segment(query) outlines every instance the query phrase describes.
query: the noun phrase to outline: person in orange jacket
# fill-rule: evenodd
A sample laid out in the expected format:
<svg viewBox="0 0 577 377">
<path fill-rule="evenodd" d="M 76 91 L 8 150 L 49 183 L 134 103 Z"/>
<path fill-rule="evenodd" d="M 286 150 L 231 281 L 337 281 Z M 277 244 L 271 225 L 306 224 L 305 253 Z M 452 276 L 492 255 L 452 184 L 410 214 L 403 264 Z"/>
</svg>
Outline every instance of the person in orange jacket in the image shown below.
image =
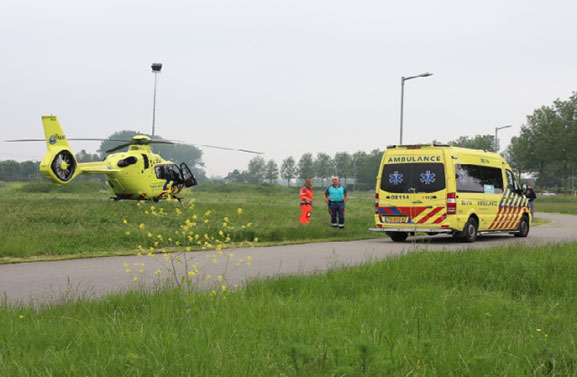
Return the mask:
<svg viewBox="0 0 577 377">
<path fill-rule="evenodd" d="M 301 215 L 298 223 L 310 223 L 310 219 L 312 211 L 313 194 L 312 187 L 313 183 L 312 179 L 306 179 L 303 186 L 300 191 L 300 199 Z"/>
</svg>

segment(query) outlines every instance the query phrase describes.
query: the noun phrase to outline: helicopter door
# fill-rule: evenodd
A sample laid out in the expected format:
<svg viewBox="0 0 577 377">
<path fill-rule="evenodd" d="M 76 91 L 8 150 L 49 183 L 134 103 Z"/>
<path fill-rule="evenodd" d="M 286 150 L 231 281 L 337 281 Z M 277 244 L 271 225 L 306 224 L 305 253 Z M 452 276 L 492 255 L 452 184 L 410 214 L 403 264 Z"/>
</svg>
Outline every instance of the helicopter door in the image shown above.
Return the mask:
<svg viewBox="0 0 577 377">
<path fill-rule="evenodd" d="M 197 182 L 194 176 L 189 168 L 185 163 L 181 163 L 180 168 L 182 178 L 185 186 L 187 187 L 191 187 L 197 185 Z"/>
</svg>

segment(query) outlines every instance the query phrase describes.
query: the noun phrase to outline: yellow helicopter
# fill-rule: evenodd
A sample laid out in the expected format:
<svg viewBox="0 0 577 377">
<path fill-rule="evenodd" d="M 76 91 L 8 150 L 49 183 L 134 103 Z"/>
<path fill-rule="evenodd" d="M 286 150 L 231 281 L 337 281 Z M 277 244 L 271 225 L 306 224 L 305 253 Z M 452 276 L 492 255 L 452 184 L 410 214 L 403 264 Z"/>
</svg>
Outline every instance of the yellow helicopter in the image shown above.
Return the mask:
<svg viewBox="0 0 577 377">
<path fill-rule="evenodd" d="M 184 163 L 178 164 L 165 160 L 159 155 L 152 152 L 150 144 L 175 144 L 171 141 L 157 140 L 151 140 L 147 135 L 136 135 L 130 140 L 110 140 L 126 142 L 108 151 L 109 155 L 102 161 L 81 163 L 77 162 L 67 140 L 103 140 L 101 139 L 67 139 L 56 116 L 42 116 L 46 143 L 48 149 L 41 162 L 39 168 L 40 172 L 50 181 L 60 185 L 69 183 L 80 174 L 104 174 L 115 195 L 114 199 L 152 200 L 157 201 L 162 198 L 175 197 L 183 188 L 195 186 L 197 182 L 189 167 Z M 8 142 L 41 141 L 37 139 L 23 139 L 21 140 L 8 140 Z M 238 151 L 261 154 L 260 152 L 238 149 Z M 127 147 L 127 152 L 112 153 Z M 228 148 L 215 147 L 221 149 L 232 149 Z"/>
</svg>

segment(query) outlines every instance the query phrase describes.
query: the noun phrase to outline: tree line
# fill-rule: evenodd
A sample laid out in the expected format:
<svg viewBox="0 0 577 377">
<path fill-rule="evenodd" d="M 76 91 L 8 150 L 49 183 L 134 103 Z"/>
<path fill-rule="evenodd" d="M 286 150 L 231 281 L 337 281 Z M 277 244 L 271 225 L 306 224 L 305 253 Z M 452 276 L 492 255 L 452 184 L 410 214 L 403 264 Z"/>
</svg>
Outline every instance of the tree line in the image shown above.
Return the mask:
<svg viewBox="0 0 577 377">
<path fill-rule="evenodd" d="M 577 167 L 577 93 L 574 92 L 567 100 L 556 99 L 552 105 L 539 107 L 529 115 L 518 136 L 513 137 L 510 144 L 504 152 L 505 157 L 518 174 L 532 174 L 536 179 L 536 186 L 542 188 L 563 187 L 564 192 L 568 193 L 575 177 L 575 167 Z M 361 151 L 355 153 L 339 152 L 331 156 L 325 153 L 305 153 L 297 159 L 291 156 L 286 158 L 279 164 L 273 160 L 265 160 L 262 156 L 251 159 L 246 170 L 235 169 L 224 178 L 225 183 L 274 183 L 281 179 L 290 185 L 308 178 L 317 178 L 316 184 L 327 185 L 327 179 L 334 175 L 341 177 L 345 184 L 351 179 L 358 188 L 367 189 L 373 188 L 383 151 L 377 149 L 368 153 Z M 186 162 L 201 181 L 206 179 L 202 157 L 202 151 L 193 146 L 185 145 L 170 146 L 154 145 L 155 152 L 170 160 Z M 19 162 L 9 160 L 0 162 L 0 181 L 33 181 L 39 179 L 38 162 L 29 161 Z M 477 135 L 473 137 L 463 136 L 446 143 L 450 145 L 483 150 L 500 150 L 493 135 Z M 97 154 L 90 154 L 83 150 L 75 155 L 79 162 L 97 161 L 102 159 L 106 151 L 118 145 L 108 140 L 102 143 Z M 128 139 L 137 133 L 132 131 L 121 131 L 110 136 L 109 139 Z"/>
<path fill-rule="evenodd" d="M 347 152 L 337 152 L 334 156 L 324 153 L 317 153 L 315 157 L 312 153 L 303 154 L 298 160 L 291 156 L 284 159 L 280 165 L 272 159 L 267 161 L 262 156 L 255 157 L 249 161 L 247 169 L 243 171 L 236 169 L 229 173 L 224 179 L 227 183 L 243 183 L 256 184 L 265 182 L 274 183 L 281 179 L 290 185 L 298 180 L 302 181 L 309 178 L 317 178 L 316 184 L 325 185 L 331 176 L 339 176 L 345 184 L 352 179 L 357 186 L 361 188 L 369 187 L 373 188 L 383 151 L 377 149 L 368 153 L 361 151 L 351 154 Z"/>
</svg>

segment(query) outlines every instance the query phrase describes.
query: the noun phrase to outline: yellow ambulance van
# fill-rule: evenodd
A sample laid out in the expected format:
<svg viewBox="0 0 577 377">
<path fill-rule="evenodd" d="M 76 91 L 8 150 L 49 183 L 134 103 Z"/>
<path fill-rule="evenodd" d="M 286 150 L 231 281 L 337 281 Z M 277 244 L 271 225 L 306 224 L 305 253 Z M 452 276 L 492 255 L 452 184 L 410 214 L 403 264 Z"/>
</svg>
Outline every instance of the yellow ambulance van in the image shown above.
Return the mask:
<svg viewBox="0 0 577 377">
<path fill-rule="evenodd" d="M 393 241 L 402 242 L 415 233 L 426 233 L 430 235 L 446 233 L 467 242 L 474 242 L 480 233 L 507 232 L 519 237 L 527 237 L 530 228 L 531 218 L 527 200 L 524 196 L 511 168 L 501 155 L 493 152 L 439 145 L 389 146 L 382 158 L 377 178 L 375 198 L 375 217 L 376 227 L 372 231 L 384 231 Z"/>
</svg>

